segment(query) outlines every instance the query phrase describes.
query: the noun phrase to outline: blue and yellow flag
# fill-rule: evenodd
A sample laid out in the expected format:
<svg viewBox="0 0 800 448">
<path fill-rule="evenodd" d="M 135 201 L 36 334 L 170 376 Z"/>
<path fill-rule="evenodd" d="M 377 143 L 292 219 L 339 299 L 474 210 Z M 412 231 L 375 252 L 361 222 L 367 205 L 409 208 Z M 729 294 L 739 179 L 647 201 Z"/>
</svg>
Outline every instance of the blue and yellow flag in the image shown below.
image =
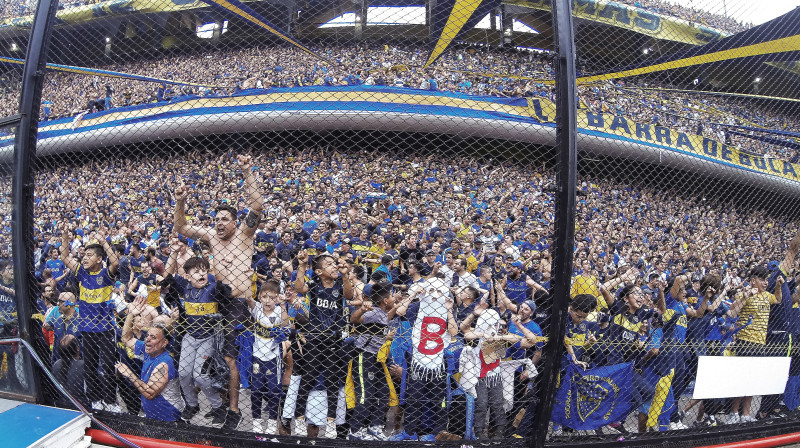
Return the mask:
<svg viewBox="0 0 800 448">
<path fill-rule="evenodd" d="M 326 63 L 331 63 L 328 59 L 322 56 L 305 46 L 265 19 L 251 8 L 238 0 L 201 0 L 218 9 L 232 13 L 258 27 L 268 31 L 305 52 L 317 58 Z"/>
<path fill-rule="evenodd" d="M 442 55 L 452 41 L 456 40 L 464 33 L 474 28 L 476 24 L 492 10 L 501 4 L 501 0 L 439 0 L 433 8 L 431 22 L 433 35 L 438 37 L 424 67 L 430 66 Z"/>
<path fill-rule="evenodd" d="M 745 61 L 749 64 L 769 62 L 786 62 L 800 59 L 800 9 L 796 8 L 787 14 L 743 32 L 682 52 L 660 58 L 655 61 L 626 68 L 615 72 L 581 77 L 577 79 L 578 83 L 588 83 L 611 79 L 617 79 L 674 69 L 721 62 Z"/>
<path fill-rule="evenodd" d="M 786 386 L 785 391 L 783 396 L 783 400 L 788 409 L 795 411 L 800 410 L 800 376 L 790 376 Z"/>
<path fill-rule="evenodd" d="M 577 430 L 591 430 L 598 429 L 613 422 L 621 420 L 633 409 L 632 393 L 633 363 L 625 363 L 591 369 L 585 371 L 573 364 L 568 365 L 555 399 L 552 415 L 552 422 Z"/>
<path fill-rule="evenodd" d="M 198 86 L 217 87 L 212 85 L 189 83 L 178 81 L 151 77 L 114 71 L 89 68 L 85 67 L 48 63 L 46 65 L 47 70 L 87 75 L 93 75 L 112 78 L 127 79 L 140 81 L 160 83 L 172 85 L 183 85 Z M 26 61 L 22 59 L 0 56 L 0 65 L 16 66 L 22 68 Z"/>
</svg>

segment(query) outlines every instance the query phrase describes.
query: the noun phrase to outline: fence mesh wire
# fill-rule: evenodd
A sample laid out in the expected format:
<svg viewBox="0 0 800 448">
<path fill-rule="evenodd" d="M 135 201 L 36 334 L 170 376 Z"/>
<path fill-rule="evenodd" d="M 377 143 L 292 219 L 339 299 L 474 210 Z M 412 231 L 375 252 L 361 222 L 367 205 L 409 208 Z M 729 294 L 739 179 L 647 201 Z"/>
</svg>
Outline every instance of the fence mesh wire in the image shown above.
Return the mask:
<svg viewBox="0 0 800 448">
<path fill-rule="evenodd" d="M 457 2 L 305 2 L 136 0 L 62 3 L 55 23 L 43 93 L 35 176 L 35 274 L 40 290 L 37 302 L 53 373 L 84 406 L 110 418 L 190 430 L 260 440 L 293 441 L 295 437 L 380 441 L 451 441 L 503 438 L 505 444 L 530 444 L 540 369 L 547 365 L 560 371 L 548 441 L 553 444 L 644 437 L 646 432 L 689 431 L 794 417 L 797 397 L 792 375 L 785 395 L 694 400 L 699 357 L 793 357 L 797 312 L 795 255 L 798 249 L 796 94 L 796 11 L 769 26 L 740 23 L 749 2 L 711 2 L 701 9 L 662 2 L 573 1 L 578 70 L 579 179 L 573 271 L 566 334 L 548 339 L 555 221 L 555 109 L 552 17 L 550 1 L 482 1 L 473 14 Z M 4 3 L 0 48 L 6 49 L 0 82 L 5 99 L 17 98 L 31 2 Z M 542 359 L 545 344 L 564 344 L 562 360 Z M 53 405 L 71 406 L 44 380 L 44 394 Z M 16 101 L 4 101 L 4 115 L 15 113 Z"/>
<path fill-rule="evenodd" d="M 777 419 L 796 418 L 796 347 L 791 338 L 797 333 L 796 255 L 800 245 L 797 216 L 796 75 L 778 54 L 784 50 L 780 38 L 798 33 L 793 12 L 769 24 L 744 24 L 756 15 L 755 6 L 740 2 L 707 2 L 705 9 L 659 2 L 575 3 L 578 62 L 579 184 L 573 279 L 566 342 L 569 354 L 562 363 L 562 384 L 555 403 L 550 441 L 570 444 L 582 440 L 657 437 L 659 433 L 706 433 L 724 425 L 771 424 Z M 771 380 L 757 373 L 759 363 L 787 369 L 770 396 L 757 387 Z M 743 48 L 761 48 L 760 56 Z"/>
</svg>

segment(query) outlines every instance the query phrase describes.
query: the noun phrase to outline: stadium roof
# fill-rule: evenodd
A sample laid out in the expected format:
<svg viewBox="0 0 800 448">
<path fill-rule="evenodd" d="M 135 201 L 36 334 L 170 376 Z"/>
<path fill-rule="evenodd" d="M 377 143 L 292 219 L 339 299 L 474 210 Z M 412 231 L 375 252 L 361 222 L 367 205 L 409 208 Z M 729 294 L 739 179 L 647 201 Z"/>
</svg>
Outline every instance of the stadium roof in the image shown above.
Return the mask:
<svg viewBox="0 0 800 448">
<path fill-rule="evenodd" d="M 143 43 L 134 42 L 144 31 L 168 37 L 172 48 L 201 48 L 205 44 L 195 30 L 183 30 L 187 23 L 201 26 L 213 21 L 229 21 L 228 31 L 215 45 L 241 47 L 245 39 L 235 29 L 243 24 L 237 17 L 213 10 L 202 1 L 126 0 L 124 9 L 115 1 L 64 9 L 57 14 L 59 33 L 64 36 L 73 35 L 75 39 L 61 39 L 53 43 L 52 62 L 65 64 L 108 63 L 104 53 L 105 42 L 90 42 L 80 46 L 74 43 L 86 41 L 87 36 L 113 36 L 118 40 L 130 39 L 130 44 L 114 46 L 118 60 L 150 56 L 153 45 L 164 45 L 164 39 L 141 39 Z M 670 55 L 677 54 L 726 37 L 728 33 L 680 19 L 605 0 L 594 0 L 574 4 L 575 36 L 580 66 L 585 73 L 612 72 L 627 66 L 638 65 Z M 796 97 L 800 87 L 800 64 L 792 61 L 770 62 L 741 61 L 737 63 L 712 64 L 671 70 L 658 75 L 672 85 L 687 87 L 692 86 L 730 92 L 752 93 L 756 86 L 760 94 L 781 97 Z M 286 25 L 298 41 L 317 41 L 335 36 L 338 42 L 353 41 L 352 27 L 360 14 L 350 2 L 336 2 L 329 0 L 310 0 L 296 4 L 287 0 L 251 1 L 245 2 L 273 23 Z M 366 27 L 361 38 L 385 42 L 390 35 L 393 41 L 415 41 L 427 48 L 430 38 L 424 2 L 410 0 L 381 0 L 366 7 Z M 503 0 L 503 14 L 513 17 L 513 46 L 549 50 L 554 49 L 549 0 Z M 0 23 L 0 48 L 15 49 L 9 57 L 24 57 L 24 38 L 28 32 L 30 17 L 7 19 Z M 494 21 L 488 15 L 472 30 L 463 35 L 463 42 L 496 45 L 503 43 L 500 17 L 495 14 Z M 294 6 L 296 17 L 287 14 Z M 757 78 L 761 85 L 753 86 Z"/>
</svg>

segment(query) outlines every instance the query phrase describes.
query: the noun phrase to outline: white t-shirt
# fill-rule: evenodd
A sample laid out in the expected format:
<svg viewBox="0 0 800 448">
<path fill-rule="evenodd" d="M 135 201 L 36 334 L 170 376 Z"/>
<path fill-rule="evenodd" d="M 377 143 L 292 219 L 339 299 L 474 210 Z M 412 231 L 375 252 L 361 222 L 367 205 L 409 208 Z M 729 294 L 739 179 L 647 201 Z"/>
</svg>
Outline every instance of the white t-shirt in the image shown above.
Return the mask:
<svg viewBox="0 0 800 448">
<path fill-rule="evenodd" d="M 458 282 L 456 286 L 459 290 L 471 286 L 476 289 L 480 289 L 480 285 L 476 276 L 468 271 L 463 274 L 459 274 Z"/>
<path fill-rule="evenodd" d="M 255 335 L 253 349 L 253 356 L 262 361 L 269 361 L 280 355 L 280 346 L 275 340 L 267 335 L 267 330 L 271 328 L 280 327 L 282 320 L 282 309 L 276 306 L 272 313 L 266 315 L 261 304 L 258 302 L 251 312 L 255 320 Z"/>
</svg>

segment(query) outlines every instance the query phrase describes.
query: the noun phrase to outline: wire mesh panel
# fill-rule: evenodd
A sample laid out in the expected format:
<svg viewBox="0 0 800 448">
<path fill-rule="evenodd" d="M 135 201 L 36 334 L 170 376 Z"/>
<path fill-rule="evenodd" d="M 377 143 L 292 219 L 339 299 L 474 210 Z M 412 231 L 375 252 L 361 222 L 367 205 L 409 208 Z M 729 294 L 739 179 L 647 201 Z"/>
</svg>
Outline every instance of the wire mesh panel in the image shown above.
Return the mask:
<svg viewBox="0 0 800 448">
<path fill-rule="evenodd" d="M 552 34 L 546 10 L 489 1 L 466 13 L 451 2 L 386 4 L 310 2 L 136 0 L 64 5 L 57 15 L 45 83 L 36 164 L 36 231 L 43 245 L 36 269 L 54 290 L 44 327 L 55 332 L 50 355 L 53 373 L 86 408 L 108 418 L 140 423 L 140 433 L 157 428 L 191 429 L 190 442 L 226 434 L 230 438 L 297 442 L 292 437 L 382 441 L 453 441 L 500 438 L 515 445 L 529 443 L 543 345 L 547 342 L 554 195 Z"/>
<path fill-rule="evenodd" d="M 7 153 L 4 161 L 0 163 L 0 193 L 2 197 L 0 201 L 0 213 L 3 217 L 2 222 L 3 229 L 0 235 L 0 308 L 0 340 L 4 338 L 14 338 L 19 336 L 19 324 L 15 294 L 14 270 L 11 245 L 12 237 L 11 233 L 14 225 L 12 218 L 13 205 L 12 196 L 12 168 L 11 153 Z M 5 343 L 0 345 L 0 393 L 9 396 L 17 396 L 28 395 L 30 384 L 24 370 L 23 352 L 17 344 Z M 0 129 L 0 138 L 14 140 L 15 127 Z M 11 103 L 17 106 L 19 90 Z"/>
<path fill-rule="evenodd" d="M 798 202 L 797 103 L 796 45 L 783 45 L 799 32 L 796 12 L 776 11 L 752 24 L 763 5 L 741 2 L 639 2 L 574 2 L 578 56 L 579 183 L 573 280 L 566 343 L 568 354 L 564 361 L 549 439 L 553 444 L 666 437 L 759 425 L 766 426 L 798 416 L 794 338 L 797 333 L 796 255 L 800 245 Z"/>
<path fill-rule="evenodd" d="M 12 233 L 19 224 L 14 212 L 15 201 L 12 196 L 12 185 L 15 166 L 14 159 L 14 142 L 18 130 L 14 116 L 19 116 L 22 75 L 21 67 L 12 67 L 3 63 L 0 67 L 0 119 L 6 119 L 0 127 L 0 209 L 2 220 L 2 228 L 0 232 L 0 326 L 0 339 L 19 338 L 24 328 L 34 328 L 41 333 L 41 326 L 43 307 L 39 307 L 34 303 L 30 303 L 30 314 L 18 314 L 18 296 L 23 295 L 16 280 L 25 273 L 15 271 L 12 246 L 13 240 Z M 5 398 L 31 400 L 33 393 L 33 379 L 26 367 L 26 352 L 16 343 L 1 343 L 0 348 L 0 393 Z M 27 48 L 28 32 L 15 34 L 14 38 L 3 42 L 3 54 L 24 54 Z M 0 21 L 28 11 L 21 3 L 5 3 L 0 7 Z M 20 324 L 21 319 L 28 319 L 27 324 Z"/>
</svg>

